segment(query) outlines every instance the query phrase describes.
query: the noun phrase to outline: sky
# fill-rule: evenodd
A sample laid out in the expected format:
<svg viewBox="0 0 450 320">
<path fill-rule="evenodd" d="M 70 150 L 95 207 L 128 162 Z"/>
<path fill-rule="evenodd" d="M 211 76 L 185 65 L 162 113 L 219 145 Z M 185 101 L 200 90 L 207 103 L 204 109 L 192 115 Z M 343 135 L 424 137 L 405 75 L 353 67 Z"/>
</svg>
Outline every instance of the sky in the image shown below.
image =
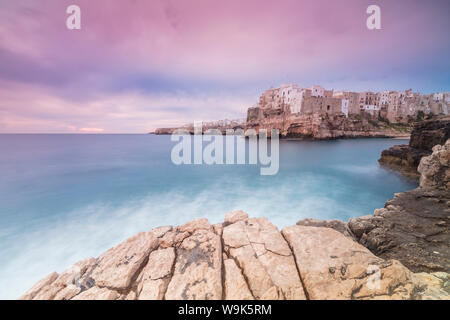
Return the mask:
<svg viewBox="0 0 450 320">
<path fill-rule="evenodd" d="M 338 1 L 320 0 L 133 0 L 129 1 L 91 0 L 0 0 L 0 133 L 145 133 L 160 127 L 176 126 L 196 120 L 205 120 L 245 118 L 247 108 L 255 104 L 263 90 L 285 83 L 296 83 L 303 87 L 319 84 L 329 89 L 360 91 L 403 90 L 411 88 L 422 93 L 450 91 L 450 0 L 342 0 Z M 81 30 L 69 30 L 66 26 L 66 8 L 73 3 L 81 8 Z M 381 30 L 370 30 L 366 27 L 367 7 L 376 3 L 381 9 Z"/>
</svg>

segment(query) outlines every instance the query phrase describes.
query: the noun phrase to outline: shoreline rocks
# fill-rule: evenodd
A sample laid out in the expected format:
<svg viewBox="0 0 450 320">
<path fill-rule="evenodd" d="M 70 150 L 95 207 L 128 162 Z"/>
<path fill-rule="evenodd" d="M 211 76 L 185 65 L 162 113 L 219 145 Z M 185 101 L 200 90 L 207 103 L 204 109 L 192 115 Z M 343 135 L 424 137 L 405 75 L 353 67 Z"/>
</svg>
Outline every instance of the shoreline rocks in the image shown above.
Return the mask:
<svg viewBox="0 0 450 320">
<path fill-rule="evenodd" d="M 279 230 L 265 218 L 249 218 L 246 213 L 239 211 L 226 214 L 225 223 L 212 225 L 205 219 L 198 219 L 178 227 L 161 227 L 132 237 L 106 252 L 96 259 L 92 258 L 81 261 L 61 274 L 53 273 L 41 280 L 20 298 L 26 300 L 145 300 L 149 299 L 200 300 L 218 299 L 229 300 L 241 300 L 370 299 L 450 299 L 449 289 L 449 274 L 445 272 L 423 273 L 414 273 L 406 268 L 400 261 L 376 256 L 365 247 L 353 239 L 351 234 L 345 235 L 331 228 L 295 225 Z"/>
<path fill-rule="evenodd" d="M 380 258 L 398 260 L 413 272 L 443 272 L 450 273 L 450 188 L 450 139 L 442 146 L 438 145 L 433 147 L 433 153 L 429 156 L 422 158 L 419 167 L 421 175 L 419 188 L 406 192 L 395 194 L 394 198 L 387 201 L 383 209 L 375 209 L 374 214 L 350 219 L 347 223 L 339 221 L 323 221 L 311 219 L 301 220 L 296 224 L 318 227 L 326 226 L 334 229 L 349 238 L 363 245 Z"/>
<path fill-rule="evenodd" d="M 443 145 L 450 137 L 450 116 L 446 116 L 437 119 L 427 120 L 421 122 L 417 122 L 412 130 L 409 145 L 397 145 L 383 151 L 379 160 L 379 163 L 385 166 L 395 169 L 408 176 L 419 177 L 417 169 L 422 157 L 430 155 L 432 152 L 432 148 L 436 145 Z"/>
</svg>

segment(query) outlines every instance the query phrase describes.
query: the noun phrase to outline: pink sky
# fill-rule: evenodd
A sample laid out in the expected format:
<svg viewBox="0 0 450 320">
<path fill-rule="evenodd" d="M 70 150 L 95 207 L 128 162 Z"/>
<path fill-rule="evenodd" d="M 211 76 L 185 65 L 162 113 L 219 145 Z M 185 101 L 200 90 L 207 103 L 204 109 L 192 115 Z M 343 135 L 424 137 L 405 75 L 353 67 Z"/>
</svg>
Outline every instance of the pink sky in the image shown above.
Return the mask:
<svg viewBox="0 0 450 320">
<path fill-rule="evenodd" d="M 290 82 L 305 86 L 321 84 L 329 88 L 355 90 L 412 89 L 425 93 L 450 90 L 449 29 L 450 1 L 427 1 L 410 0 L 382 1 L 348 0 L 339 1 L 317 0 L 238 1 L 192 0 L 176 1 L 160 0 L 111 1 L 63 0 L 20 0 L 14 1 L 0 0 L 0 132 L 50 132 L 97 133 L 146 132 L 160 126 L 178 125 L 189 121 L 245 117 L 246 109 L 256 102 L 260 93 L 270 86 Z M 369 31 L 366 27 L 366 9 L 369 4 L 379 4 L 382 14 L 382 30 Z M 68 30 L 65 25 L 67 5 L 79 4 L 82 14 L 82 30 Z"/>
</svg>

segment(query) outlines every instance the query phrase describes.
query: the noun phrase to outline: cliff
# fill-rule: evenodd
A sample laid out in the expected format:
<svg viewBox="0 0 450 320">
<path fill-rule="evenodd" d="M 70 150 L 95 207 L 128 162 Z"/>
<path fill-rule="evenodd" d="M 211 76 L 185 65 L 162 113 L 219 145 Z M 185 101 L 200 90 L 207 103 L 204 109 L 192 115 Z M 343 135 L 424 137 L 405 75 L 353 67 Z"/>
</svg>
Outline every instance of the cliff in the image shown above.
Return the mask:
<svg viewBox="0 0 450 320">
<path fill-rule="evenodd" d="M 302 220 L 295 225 L 279 230 L 265 218 L 250 218 L 243 211 L 234 211 L 227 214 L 223 223 L 212 225 L 205 219 L 199 219 L 177 227 L 167 226 L 140 233 L 115 246 L 97 258 L 90 258 L 79 262 L 60 274 L 52 273 L 40 281 L 23 295 L 20 299 L 32 300 L 150 299 L 296 299 L 450 299 L 449 222 L 450 140 L 445 145 L 433 148 L 433 154 L 423 159 L 420 168 L 422 174 L 421 185 L 418 189 L 397 195 L 386 203 L 385 208 L 376 210 L 374 215 L 351 219 L 348 223 L 337 221 Z"/>
<path fill-rule="evenodd" d="M 257 130 L 266 129 L 269 133 L 271 129 L 278 129 L 282 137 L 287 138 L 331 139 L 344 138 L 371 137 L 409 137 L 410 126 L 406 125 L 390 125 L 385 122 L 353 116 L 348 118 L 341 114 L 333 115 L 314 113 L 301 115 L 285 113 L 270 115 L 266 115 L 255 120 L 248 121 L 246 127 Z"/>
<path fill-rule="evenodd" d="M 269 136 L 272 129 L 278 129 L 281 138 L 324 139 L 350 138 L 367 137 L 409 137 L 411 126 L 406 124 L 398 124 L 392 125 L 382 121 L 375 120 L 353 116 L 348 118 L 343 115 L 330 115 L 315 113 L 303 115 L 291 114 L 277 109 L 264 111 L 262 118 L 258 118 L 250 108 L 247 122 L 242 124 L 218 125 L 211 125 L 203 126 L 203 132 L 209 129 L 217 129 L 224 135 L 227 129 L 241 129 L 245 130 L 253 129 L 257 132 L 262 129 L 267 130 Z M 158 135 L 164 135 L 171 134 L 178 129 L 186 129 L 190 134 L 194 133 L 193 124 L 178 128 L 157 128 L 154 133 Z"/>
<path fill-rule="evenodd" d="M 380 164 L 396 169 L 407 175 L 418 176 L 417 168 L 422 157 L 425 156 L 430 155 L 434 146 L 438 144 L 443 145 L 450 137 L 450 116 L 446 116 L 436 119 L 423 121 L 415 124 L 411 134 L 409 145 L 397 145 L 383 151 L 379 160 Z"/>
</svg>

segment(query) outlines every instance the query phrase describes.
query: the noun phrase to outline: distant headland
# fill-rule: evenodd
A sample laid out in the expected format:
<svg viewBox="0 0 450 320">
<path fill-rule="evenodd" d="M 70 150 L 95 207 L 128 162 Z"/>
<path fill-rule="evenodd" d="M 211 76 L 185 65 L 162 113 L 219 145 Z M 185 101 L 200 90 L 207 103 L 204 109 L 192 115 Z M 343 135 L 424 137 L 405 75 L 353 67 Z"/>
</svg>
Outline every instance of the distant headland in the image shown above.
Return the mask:
<svg viewBox="0 0 450 320">
<path fill-rule="evenodd" d="M 362 137 L 409 137 L 414 122 L 439 116 L 448 115 L 450 107 L 450 92 L 445 92 L 423 95 L 410 89 L 403 91 L 359 92 L 327 90 L 321 86 L 316 85 L 306 88 L 302 88 L 295 84 L 288 84 L 266 90 L 260 97 L 258 103 L 248 109 L 246 119 L 224 120 L 203 123 L 203 130 L 218 129 L 223 133 L 228 129 L 257 130 L 266 129 L 269 134 L 272 129 L 278 129 L 282 138 L 294 138 L 327 139 Z M 158 128 L 152 133 L 157 134 L 170 134 L 177 129 L 183 129 L 193 134 L 194 130 L 193 123 L 177 128 Z"/>
</svg>

